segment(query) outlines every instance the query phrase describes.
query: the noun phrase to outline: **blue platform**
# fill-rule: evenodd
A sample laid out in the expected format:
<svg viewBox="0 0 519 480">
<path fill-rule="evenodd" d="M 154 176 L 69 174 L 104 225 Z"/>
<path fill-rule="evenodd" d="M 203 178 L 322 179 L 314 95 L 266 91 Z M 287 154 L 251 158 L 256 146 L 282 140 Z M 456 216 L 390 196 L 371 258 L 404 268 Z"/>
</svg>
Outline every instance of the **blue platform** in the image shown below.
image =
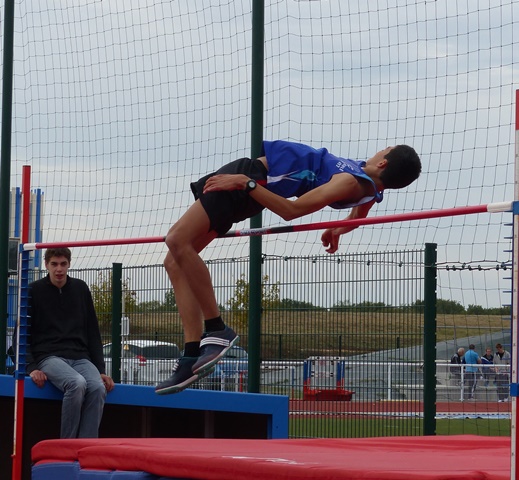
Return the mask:
<svg viewBox="0 0 519 480">
<path fill-rule="evenodd" d="M 114 390 L 108 394 L 100 430 L 100 438 L 217 438 L 282 439 L 288 437 L 288 423 L 289 401 L 287 396 L 199 390 L 189 389 L 177 394 L 161 396 L 155 394 L 153 387 L 116 384 Z M 23 480 L 30 479 L 30 450 L 38 441 L 59 437 L 60 411 L 63 394 L 48 382 L 43 388 L 38 388 L 29 376 L 24 381 L 24 468 L 29 474 Z M 15 379 L 11 376 L 0 374 L 0 408 L 5 414 L 0 422 L 0 478 L 10 478 L 13 431 Z"/>
</svg>

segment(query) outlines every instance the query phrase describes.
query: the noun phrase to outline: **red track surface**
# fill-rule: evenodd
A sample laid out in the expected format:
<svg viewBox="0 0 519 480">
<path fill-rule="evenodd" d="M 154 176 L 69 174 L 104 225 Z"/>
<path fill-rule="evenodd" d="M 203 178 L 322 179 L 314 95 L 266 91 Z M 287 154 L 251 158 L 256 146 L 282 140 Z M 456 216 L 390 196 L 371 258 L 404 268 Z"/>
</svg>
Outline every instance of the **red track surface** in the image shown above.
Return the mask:
<svg viewBox="0 0 519 480">
<path fill-rule="evenodd" d="M 379 414 L 382 416 L 388 414 L 401 413 L 407 415 L 414 413 L 423 413 L 423 403 L 416 401 L 375 401 L 371 402 L 355 401 L 323 401 L 301 400 L 290 400 L 290 411 L 291 415 L 308 415 L 313 413 L 318 414 L 347 415 L 374 415 Z M 500 403 L 496 402 L 472 401 L 458 402 L 437 402 L 436 407 L 437 413 L 448 414 L 457 414 L 464 413 L 472 415 L 476 413 L 493 414 L 509 414 L 511 411 L 511 402 Z"/>
</svg>

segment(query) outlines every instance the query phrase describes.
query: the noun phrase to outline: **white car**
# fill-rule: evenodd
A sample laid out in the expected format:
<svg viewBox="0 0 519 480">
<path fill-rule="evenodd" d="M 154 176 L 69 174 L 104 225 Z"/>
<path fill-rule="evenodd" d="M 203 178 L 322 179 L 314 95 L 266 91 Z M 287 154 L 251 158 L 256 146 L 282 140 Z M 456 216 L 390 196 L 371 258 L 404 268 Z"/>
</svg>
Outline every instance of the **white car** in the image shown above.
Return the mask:
<svg viewBox="0 0 519 480">
<path fill-rule="evenodd" d="M 191 388 L 196 388 L 216 390 L 247 391 L 248 369 L 248 355 L 244 348 L 235 345 L 231 347 L 223 358 L 216 365 L 214 372 L 207 377 L 203 379 L 196 385 Z"/>
<path fill-rule="evenodd" d="M 180 351 L 176 344 L 167 342 L 148 340 L 125 340 L 122 345 L 121 352 L 121 383 L 144 385 L 155 385 L 165 380 L 171 375 L 173 367 L 176 361 L 180 356 Z M 103 348 L 107 374 L 111 376 L 111 368 L 112 362 L 111 358 L 112 344 L 106 344 Z"/>
</svg>

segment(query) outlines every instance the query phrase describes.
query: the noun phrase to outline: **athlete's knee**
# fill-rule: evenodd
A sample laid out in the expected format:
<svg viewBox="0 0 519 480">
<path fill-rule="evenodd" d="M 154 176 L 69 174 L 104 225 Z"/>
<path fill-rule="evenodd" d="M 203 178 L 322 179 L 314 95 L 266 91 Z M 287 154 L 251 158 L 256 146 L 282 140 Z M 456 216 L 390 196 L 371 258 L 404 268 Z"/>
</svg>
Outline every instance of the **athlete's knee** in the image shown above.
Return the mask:
<svg viewBox="0 0 519 480">
<path fill-rule="evenodd" d="M 175 264 L 178 264 L 184 256 L 184 252 L 188 250 L 193 248 L 189 241 L 183 236 L 181 232 L 177 232 L 177 230 L 173 228 L 168 233 L 165 240 L 166 245 L 169 251 L 165 261 L 171 264 L 171 268 L 174 268 Z"/>
<path fill-rule="evenodd" d="M 174 249 L 177 249 L 179 244 L 180 243 L 178 238 L 179 236 L 177 232 L 177 229 L 174 225 L 168 232 L 165 238 L 165 242 L 167 247 L 168 247 L 169 252 L 173 255 L 174 251 Z"/>
<path fill-rule="evenodd" d="M 174 255 L 170 252 L 168 252 L 163 262 L 165 270 L 170 274 L 174 274 L 178 271 L 179 267 L 177 262 L 175 259 Z"/>
</svg>

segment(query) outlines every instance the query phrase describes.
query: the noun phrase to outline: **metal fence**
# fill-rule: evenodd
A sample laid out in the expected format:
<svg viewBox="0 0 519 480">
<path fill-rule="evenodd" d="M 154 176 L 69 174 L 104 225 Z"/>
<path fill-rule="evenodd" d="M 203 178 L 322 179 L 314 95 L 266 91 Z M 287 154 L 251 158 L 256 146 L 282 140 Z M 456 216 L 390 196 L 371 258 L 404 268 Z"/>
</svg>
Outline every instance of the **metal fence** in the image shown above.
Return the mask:
<svg viewBox="0 0 519 480">
<path fill-rule="evenodd" d="M 310 437 L 356 437 L 394 435 L 419 435 L 423 433 L 424 362 L 423 358 L 424 328 L 424 251 L 399 251 L 379 253 L 308 257 L 263 257 L 263 295 L 261 337 L 260 392 L 287 395 L 290 399 L 290 436 L 295 438 Z M 175 359 L 154 358 L 132 355 L 129 346 L 138 341 L 167 342 L 183 348 L 183 332 L 172 289 L 162 265 L 137 267 L 123 267 L 122 283 L 123 297 L 121 339 L 112 339 L 112 270 L 98 269 L 69 271 L 71 275 L 84 279 L 91 286 L 105 344 L 120 341 L 122 346 L 121 382 L 152 385 L 168 374 Z M 248 346 L 247 315 L 248 272 L 249 258 L 207 262 L 225 321 L 239 332 L 241 351 L 245 357 Z M 247 357 L 224 359 L 224 365 L 216 374 L 201 381 L 195 388 L 235 391 L 247 391 Z M 438 369 L 437 394 L 440 401 L 459 402 L 459 387 L 448 387 L 440 380 L 445 377 L 441 365 Z M 449 389 L 457 390 L 445 399 L 441 394 Z M 112 364 L 108 352 L 106 362 Z"/>
</svg>

